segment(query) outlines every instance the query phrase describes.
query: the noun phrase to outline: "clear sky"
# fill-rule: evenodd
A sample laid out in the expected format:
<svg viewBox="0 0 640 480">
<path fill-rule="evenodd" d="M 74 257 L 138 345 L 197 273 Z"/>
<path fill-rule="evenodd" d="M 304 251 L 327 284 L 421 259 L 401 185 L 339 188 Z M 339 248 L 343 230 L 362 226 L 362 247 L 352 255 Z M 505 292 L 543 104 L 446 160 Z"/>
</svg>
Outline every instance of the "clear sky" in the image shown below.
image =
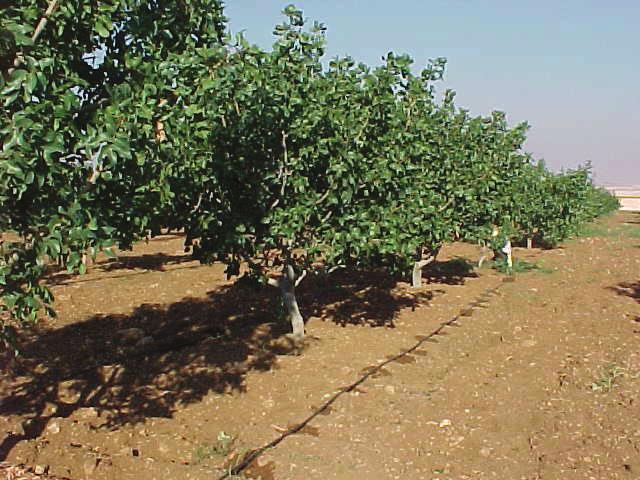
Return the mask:
<svg viewBox="0 0 640 480">
<path fill-rule="evenodd" d="M 457 91 L 457 105 L 470 109 L 472 114 L 485 114 L 496 109 L 505 111 L 512 124 L 526 119 L 532 126 L 525 148 L 537 158 L 543 158 L 552 169 L 572 168 L 589 160 L 593 163 L 596 183 L 640 184 L 640 0 L 563 0 L 467 0 L 299 0 L 295 3 L 310 21 L 317 20 L 327 25 L 328 58 L 347 54 L 370 65 L 378 64 L 386 52 L 409 53 L 421 68 L 429 58 L 443 56 L 449 60 L 444 85 Z M 227 0 L 226 12 L 232 32 L 244 31 L 250 41 L 266 48 L 271 46 L 273 26 L 282 21 L 281 10 L 292 1 L 270 0 Z"/>
</svg>

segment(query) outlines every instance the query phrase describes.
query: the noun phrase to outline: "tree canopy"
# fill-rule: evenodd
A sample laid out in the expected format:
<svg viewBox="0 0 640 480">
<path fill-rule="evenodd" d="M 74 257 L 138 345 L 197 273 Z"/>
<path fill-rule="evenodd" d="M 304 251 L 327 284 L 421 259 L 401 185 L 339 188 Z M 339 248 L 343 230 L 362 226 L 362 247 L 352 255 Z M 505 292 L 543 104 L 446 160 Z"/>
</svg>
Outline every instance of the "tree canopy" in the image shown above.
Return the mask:
<svg viewBox="0 0 640 480">
<path fill-rule="evenodd" d="M 438 57 L 416 74 L 411 57 L 389 53 L 380 66 L 370 67 L 347 57 L 334 59 L 324 68 L 325 28 L 316 22 L 309 29 L 301 11 L 290 5 L 284 11 L 285 21 L 275 27 L 273 49 L 266 51 L 227 33 L 222 3 L 215 0 L 70 2 L 20 0 L 5 8 L 0 23 L 0 188 L 0 232 L 7 234 L 0 244 L 0 318 L 3 338 L 12 337 L 16 325 L 34 320 L 43 306 L 51 312 L 52 295 L 41 282 L 48 263 L 62 258 L 69 271 L 85 272 L 84 258 L 115 245 L 126 248 L 142 236 L 160 234 L 162 227 L 185 230 L 187 246 L 200 261 L 226 261 L 228 275 L 239 275 L 241 264 L 247 264 L 253 277 L 281 287 L 295 317 L 295 286 L 306 272 L 337 268 L 383 268 L 402 273 L 422 268 L 425 255 L 433 259 L 444 242 L 456 240 L 487 241 L 496 225 L 511 239 L 533 238 L 551 246 L 572 234 L 580 224 L 618 206 L 614 199 L 592 185 L 588 167 L 555 175 L 522 151 L 528 125 L 509 126 L 502 111 L 476 118 L 457 106 L 452 90 L 439 99 L 434 86 L 444 75 L 446 60 Z M 267 277 L 278 264 L 284 268 L 281 281 Z M 294 333 L 303 335 L 299 321 Z"/>
</svg>

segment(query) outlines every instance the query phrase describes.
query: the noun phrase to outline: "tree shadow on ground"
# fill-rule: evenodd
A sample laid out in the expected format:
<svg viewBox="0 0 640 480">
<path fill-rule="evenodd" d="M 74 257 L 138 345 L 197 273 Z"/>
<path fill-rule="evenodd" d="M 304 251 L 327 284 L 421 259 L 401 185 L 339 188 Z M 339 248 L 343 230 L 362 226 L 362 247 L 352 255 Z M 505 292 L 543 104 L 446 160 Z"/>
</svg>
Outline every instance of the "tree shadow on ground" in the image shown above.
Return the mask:
<svg viewBox="0 0 640 480">
<path fill-rule="evenodd" d="M 627 296 L 633 298 L 636 302 L 640 304 L 640 281 L 635 282 L 623 282 L 613 287 L 608 287 L 619 295 Z M 635 320 L 635 322 L 640 323 L 640 315 Z"/>
<path fill-rule="evenodd" d="M 14 377 L 0 376 L 0 416 L 22 420 L 24 431 L 10 435 L 0 442 L 0 461 L 4 460 L 18 442 L 40 437 L 53 417 L 68 418 L 81 409 L 89 407 L 94 408 L 101 420 L 100 428 L 116 428 L 121 425 L 138 423 L 154 417 L 170 417 L 186 405 L 198 402 L 210 393 L 243 392 L 246 387 L 246 375 L 252 371 L 264 371 L 277 368 L 277 355 L 300 352 L 287 335 L 291 326 L 277 318 L 281 307 L 278 291 L 268 286 L 236 285 L 213 290 L 204 298 L 187 298 L 169 305 L 143 304 L 128 315 L 95 315 L 84 321 L 55 329 L 38 328 L 25 332 L 20 340 L 22 355 Z M 361 273 L 335 272 L 322 281 L 341 287 L 326 289 L 322 283 L 309 282 L 299 293 L 304 314 L 332 320 L 339 324 L 352 323 L 374 326 L 393 325 L 393 320 L 401 309 L 433 296 L 433 291 L 417 295 L 399 294 L 393 291 L 398 281 L 382 273 Z"/>
<path fill-rule="evenodd" d="M 113 272 L 122 270 L 135 271 L 130 273 L 108 277 L 111 278 L 121 278 L 148 273 L 150 271 L 166 271 L 168 266 L 172 269 L 177 268 L 196 268 L 200 266 L 190 255 L 169 255 L 162 253 L 156 253 L 152 254 L 132 255 L 122 256 L 117 258 L 92 265 L 89 270 L 90 273 L 99 272 Z M 62 285 L 73 283 L 83 283 L 101 280 L 105 277 L 96 278 L 80 276 L 57 268 L 52 268 L 48 275 L 47 282 L 49 286 Z M 188 263 L 192 263 L 194 265 L 181 266 Z"/>
<path fill-rule="evenodd" d="M 415 308 L 418 303 L 428 303 L 437 292 L 431 291 L 407 292 L 399 287 L 400 280 L 383 271 L 338 270 L 330 275 L 308 279 L 302 284 L 299 293 L 304 317 L 315 317 L 333 322 L 341 326 L 352 325 L 393 328 L 395 318 L 404 308 Z"/>
<path fill-rule="evenodd" d="M 133 270 L 140 269 L 147 270 L 164 271 L 166 266 L 186 263 L 195 261 L 191 255 L 169 255 L 162 253 L 156 253 L 152 254 L 119 256 L 115 261 L 108 262 L 96 265 L 100 269 L 108 272 L 118 270 Z"/>
<path fill-rule="evenodd" d="M 635 282 L 624 282 L 609 288 L 620 295 L 628 296 L 634 299 L 640 304 L 640 281 Z"/>
<path fill-rule="evenodd" d="M 436 283 L 450 285 L 463 285 L 468 278 L 478 278 L 478 274 L 474 270 L 476 265 L 464 257 L 455 257 L 446 261 L 440 261 L 426 267 L 423 271 L 423 281 L 430 283 Z"/>
<path fill-rule="evenodd" d="M 199 401 L 210 392 L 243 391 L 245 375 L 252 370 L 268 370 L 275 367 L 277 353 L 290 353 L 295 346 L 274 342 L 289 330 L 287 325 L 273 321 L 277 296 L 252 294 L 234 287 L 227 287 L 209 293 L 208 298 L 188 298 L 170 305 L 142 305 L 129 315 L 97 315 L 82 322 L 51 330 L 30 331 L 21 342 L 22 356 L 14 382 L 0 403 L 0 415 L 27 418 L 24 434 L 11 436 L 0 443 L 0 461 L 19 441 L 39 437 L 52 417 L 68 417 L 80 408 L 93 407 L 100 413 L 105 429 L 142 421 L 150 417 L 171 417 L 180 406 Z"/>
<path fill-rule="evenodd" d="M 632 213 L 630 219 L 625 220 L 625 223 L 630 224 L 640 224 L 640 213 Z"/>
<path fill-rule="evenodd" d="M 324 320 L 329 320 L 341 326 L 356 325 L 375 327 L 394 327 L 394 320 L 405 307 L 415 309 L 416 305 L 428 303 L 437 295 L 445 293 L 442 289 L 408 291 L 399 287 L 400 279 L 382 271 L 337 270 L 332 275 L 310 279 L 300 291 L 305 317 L 318 317 Z M 425 268 L 423 272 L 423 281 L 427 284 L 463 285 L 468 278 L 477 278 L 478 274 L 473 271 L 474 267 L 469 261 L 460 256 L 447 261 L 437 262 Z"/>
</svg>

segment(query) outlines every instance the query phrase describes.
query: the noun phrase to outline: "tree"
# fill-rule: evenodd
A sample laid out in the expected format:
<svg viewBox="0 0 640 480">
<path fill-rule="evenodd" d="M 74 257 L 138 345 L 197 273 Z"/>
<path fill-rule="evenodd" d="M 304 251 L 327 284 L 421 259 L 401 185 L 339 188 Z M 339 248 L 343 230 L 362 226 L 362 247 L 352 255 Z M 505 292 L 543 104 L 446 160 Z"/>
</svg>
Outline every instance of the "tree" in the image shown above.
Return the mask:
<svg viewBox="0 0 640 480">
<path fill-rule="evenodd" d="M 50 2 L 46 13 L 39 8 L 40 1 L 25 0 L 16 2 L 2 11 L 2 74 L 0 92 L 3 108 L 0 114 L 0 200 L 3 212 L 0 232 L 14 231 L 18 239 L 2 241 L 0 268 L 0 309 L 19 321 L 33 321 L 42 305 L 51 302 L 51 294 L 39 283 L 47 258 L 66 257 L 69 270 L 84 270 L 83 255 L 88 250 L 93 253 L 116 242 L 127 247 L 159 219 L 156 205 L 164 205 L 162 151 L 157 131 L 163 92 L 196 49 L 221 43 L 224 25 L 220 3 L 216 1 L 186 2 Z M 3 323 L 3 335 L 12 334 L 8 324 Z"/>
</svg>

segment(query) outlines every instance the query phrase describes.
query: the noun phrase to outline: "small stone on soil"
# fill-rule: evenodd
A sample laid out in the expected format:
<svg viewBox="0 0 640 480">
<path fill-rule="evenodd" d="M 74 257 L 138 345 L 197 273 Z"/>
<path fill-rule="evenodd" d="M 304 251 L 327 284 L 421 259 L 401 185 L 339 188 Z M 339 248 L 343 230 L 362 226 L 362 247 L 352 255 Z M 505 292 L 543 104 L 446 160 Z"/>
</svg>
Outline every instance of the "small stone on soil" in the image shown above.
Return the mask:
<svg viewBox="0 0 640 480">
<path fill-rule="evenodd" d="M 482 447 L 479 452 L 481 456 L 487 458 L 491 456 L 492 450 L 491 448 L 487 447 Z"/>
<path fill-rule="evenodd" d="M 49 468 L 49 466 L 47 465 L 36 465 L 34 468 L 34 473 L 37 475 L 43 475 L 47 473 Z"/>
<path fill-rule="evenodd" d="M 58 399 L 62 402 L 68 404 L 74 404 L 78 402 L 81 396 L 81 389 L 85 386 L 86 382 L 82 382 L 74 380 L 70 380 L 62 382 L 58 385 Z"/>
<path fill-rule="evenodd" d="M 48 432 L 52 434 L 56 434 L 60 432 L 61 428 L 58 420 L 52 420 L 49 424 L 46 429 L 47 431 Z"/>
<path fill-rule="evenodd" d="M 98 418 L 99 415 L 97 409 L 93 407 L 86 407 L 78 409 L 77 413 L 84 419 Z"/>
</svg>

